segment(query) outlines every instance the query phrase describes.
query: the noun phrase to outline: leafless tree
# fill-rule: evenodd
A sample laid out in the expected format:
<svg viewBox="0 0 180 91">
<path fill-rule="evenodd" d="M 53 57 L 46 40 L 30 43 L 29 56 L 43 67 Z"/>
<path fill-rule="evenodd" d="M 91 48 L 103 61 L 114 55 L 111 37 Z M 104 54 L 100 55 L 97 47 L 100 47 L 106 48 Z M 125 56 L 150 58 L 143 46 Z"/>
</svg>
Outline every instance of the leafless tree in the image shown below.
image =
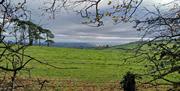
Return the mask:
<svg viewBox="0 0 180 91">
<path fill-rule="evenodd" d="M 113 22 L 118 23 L 122 21 L 126 21 L 127 22 L 133 15 L 141 4 L 143 0 L 105 0 L 107 1 L 103 0 L 53 0 L 45 3 L 49 6 L 50 7 L 44 7 L 45 11 L 50 12 L 55 16 L 56 10 L 57 12 L 59 8 L 61 9 L 63 8 L 67 10 L 69 9 L 72 10 L 83 17 L 83 18 L 87 20 L 81 23 L 86 24 L 98 27 L 103 25 L 103 17 L 107 17 L 106 16 L 110 17 L 115 21 Z M 107 6 L 107 8 L 102 8 L 102 6 Z M 106 5 L 102 5 L 104 4 L 104 1 Z"/>
<path fill-rule="evenodd" d="M 30 61 L 34 61 L 38 62 L 42 64 L 48 65 L 54 67 L 56 66 L 54 66 L 42 61 L 36 59 L 25 53 L 26 48 L 28 48 L 29 44 L 26 43 L 27 38 L 31 37 L 30 36 L 30 33 L 27 37 L 26 34 L 27 26 L 29 30 L 29 26 L 30 27 L 39 31 L 35 31 L 37 32 L 42 31 L 40 32 L 46 33 L 43 28 L 35 24 L 30 21 L 30 11 L 26 9 L 26 5 L 27 1 L 25 0 L 20 1 L 6 0 L 0 0 L 0 21 L 1 19 L 0 26 L 0 61 L 1 65 L 0 66 L 0 71 L 4 74 L 1 74 L 0 81 L 1 81 L 0 90 L 3 91 L 14 91 L 18 89 L 19 87 L 23 87 L 24 86 L 22 83 L 22 86 L 19 86 L 17 79 L 17 77 L 18 73 L 22 71 L 27 69 L 26 66 Z M 11 30 L 12 30 L 9 34 L 10 36 L 10 33 L 14 32 L 14 36 L 12 37 L 17 41 L 13 41 L 9 39 L 8 38 L 4 33 L 9 33 L 7 32 Z M 53 35 L 50 30 L 48 33 L 49 34 Z M 17 32 L 17 31 L 21 31 L 22 32 Z"/>
<path fill-rule="evenodd" d="M 179 1 L 175 1 L 168 4 L 162 6 L 160 7 L 164 7 L 167 5 L 169 6 L 169 9 L 166 10 L 168 11 L 162 12 L 159 7 L 155 7 L 155 11 L 151 11 L 146 8 L 147 13 L 146 14 L 145 18 L 140 20 L 136 20 L 136 25 L 135 27 L 140 31 L 145 31 L 144 37 L 148 36 L 152 38 L 148 41 L 143 42 L 145 43 L 140 44 L 138 48 L 136 49 L 139 56 L 143 57 L 149 61 L 149 64 L 154 64 L 152 65 L 146 65 L 146 67 L 150 69 L 149 74 L 147 75 L 151 75 L 153 78 L 150 82 L 157 81 L 155 80 L 162 79 L 170 83 L 177 84 L 175 85 L 180 84 L 180 80 L 173 80 L 168 78 L 167 76 L 174 75 L 179 75 L 180 69 L 180 15 L 180 6 L 176 3 L 179 3 Z"/>
</svg>

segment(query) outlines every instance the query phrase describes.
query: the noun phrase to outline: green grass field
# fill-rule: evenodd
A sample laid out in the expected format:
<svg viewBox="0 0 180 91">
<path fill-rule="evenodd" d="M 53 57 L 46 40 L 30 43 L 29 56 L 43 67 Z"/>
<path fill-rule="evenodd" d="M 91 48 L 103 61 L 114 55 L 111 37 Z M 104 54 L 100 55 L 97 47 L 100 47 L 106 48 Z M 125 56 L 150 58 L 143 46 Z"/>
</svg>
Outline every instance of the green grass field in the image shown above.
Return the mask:
<svg viewBox="0 0 180 91">
<path fill-rule="evenodd" d="M 26 53 L 39 60 L 45 62 L 47 62 L 52 65 L 63 68 L 65 69 L 58 69 L 32 61 L 28 66 L 29 68 L 33 68 L 32 72 L 32 76 L 41 77 L 52 78 L 65 79 L 69 79 L 91 81 L 113 81 L 121 79 L 126 72 L 128 71 L 139 72 L 143 72 L 143 66 L 144 65 L 135 63 L 133 59 L 131 62 L 127 63 L 124 62 L 124 58 L 128 58 L 126 57 L 133 55 L 130 53 L 126 52 L 122 50 L 105 49 L 105 50 L 85 49 L 62 48 L 49 47 L 43 47 L 33 46 L 35 47 L 31 47 L 26 50 Z"/>
<path fill-rule="evenodd" d="M 133 55 L 134 54 L 117 48 L 119 48 L 118 46 L 106 49 L 99 50 L 95 49 L 83 49 L 65 48 L 47 47 L 31 46 L 33 47 L 29 47 L 26 51 L 26 54 L 30 55 L 35 58 L 39 60 L 61 68 L 63 69 L 59 69 L 55 68 L 42 64 L 41 64 L 35 61 L 31 61 L 29 65 L 28 63 L 28 68 L 32 68 L 31 73 L 32 77 L 40 78 L 57 79 L 80 80 L 78 81 L 94 82 L 92 83 L 99 82 L 103 82 L 118 81 L 122 79 L 123 75 L 127 74 L 125 73 L 129 71 L 130 71 L 134 73 L 145 73 L 146 71 L 145 67 L 143 66 L 147 63 L 139 63 L 135 62 L 139 59 L 132 59 L 125 62 L 124 59 Z M 169 77 L 175 80 L 178 80 L 180 77 L 179 75 L 173 75 L 173 76 Z M 147 80 L 150 78 L 147 78 L 143 80 Z M 26 72 L 27 76 L 28 72 Z"/>
<path fill-rule="evenodd" d="M 135 54 L 129 50 L 123 50 L 129 48 L 134 48 L 138 45 L 135 43 L 129 43 L 131 44 L 120 45 L 107 48 L 94 48 L 86 49 L 68 48 L 37 46 L 30 46 L 25 50 L 25 54 L 30 56 L 44 63 L 48 63 L 49 65 L 43 64 L 33 60 L 28 63 L 26 67 L 31 69 L 30 71 L 31 75 L 27 70 L 21 70 L 18 74 L 16 78 L 18 82 L 27 86 L 28 91 L 37 91 L 42 85 L 41 83 L 46 80 L 45 87 L 42 89 L 49 89 L 41 91 L 105 91 L 120 91 L 122 90 L 121 86 L 120 81 L 122 81 L 123 77 L 128 71 L 132 72 L 136 74 L 144 74 L 148 72 L 146 67 L 143 66 L 152 64 L 147 62 L 149 61 L 138 62 L 141 58 L 136 58 L 130 59 L 126 61 L 124 59 L 131 57 Z M 144 82 L 148 81 L 153 78 L 149 76 L 143 76 L 140 80 L 140 78 L 136 79 L 137 84 L 137 88 L 141 91 L 155 91 L 159 88 L 159 91 L 163 91 L 167 90 L 172 87 L 168 85 L 164 85 L 153 87 L 149 84 L 142 84 L 138 82 Z M 180 80 L 180 73 L 176 73 L 168 76 L 168 80 L 169 79 L 176 81 Z M 0 66 L 12 67 L 11 63 L 7 64 L 5 61 L 0 64 Z M 166 84 L 167 82 L 160 80 L 157 81 L 161 83 Z M 54 66 L 59 67 L 59 69 L 51 66 L 50 65 Z M 8 77 L 13 74 L 11 71 Z"/>
</svg>

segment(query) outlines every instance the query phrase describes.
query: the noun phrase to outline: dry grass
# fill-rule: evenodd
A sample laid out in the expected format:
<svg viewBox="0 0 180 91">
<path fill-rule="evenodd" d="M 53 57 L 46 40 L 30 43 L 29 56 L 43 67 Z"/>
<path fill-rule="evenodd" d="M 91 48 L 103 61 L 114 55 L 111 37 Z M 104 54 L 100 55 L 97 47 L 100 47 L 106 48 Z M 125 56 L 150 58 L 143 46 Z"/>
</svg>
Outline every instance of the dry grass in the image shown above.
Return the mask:
<svg viewBox="0 0 180 91">
<path fill-rule="evenodd" d="M 31 80 L 33 79 L 17 79 L 17 90 L 15 91 L 123 91 L 119 83 L 119 81 L 114 82 L 98 83 L 90 83 L 81 81 L 65 80 L 51 80 L 37 79 Z M 172 87 L 168 85 L 153 86 L 148 84 L 145 85 L 142 85 L 137 88 L 138 90 L 139 91 L 166 91 Z"/>
</svg>

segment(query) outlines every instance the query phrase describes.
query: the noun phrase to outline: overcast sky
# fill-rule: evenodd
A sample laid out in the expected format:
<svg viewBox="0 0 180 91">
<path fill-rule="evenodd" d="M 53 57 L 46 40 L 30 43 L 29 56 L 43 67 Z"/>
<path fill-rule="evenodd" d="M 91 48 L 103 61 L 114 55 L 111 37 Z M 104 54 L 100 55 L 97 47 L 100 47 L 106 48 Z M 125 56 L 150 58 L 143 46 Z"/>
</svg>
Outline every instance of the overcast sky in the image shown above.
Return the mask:
<svg viewBox="0 0 180 91">
<path fill-rule="evenodd" d="M 51 29 L 52 31 L 55 35 L 55 42 L 80 42 L 107 43 L 111 43 L 118 44 L 130 42 L 139 40 L 142 34 L 141 34 L 134 29 L 132 28 L 133 24 L 127 23 L 126 23 L 115 25 L 113 23 L 110 19 L 105 21 L 104 22 L 104 26 L 98 27 L 92 27 L 85 25 L 84 25 L 80 23 L 84 20 L 74 12 L 68 11 L 70 12 L 63 12 L 65 11 L 60 12 L 56 15 L 55 19 L 50 19 L 46 17 L 42 17 L 39 12 L 38 8 L 43 4 L 38 0 L 33 3 L 29 3 L 29 6 L 28 6 L 32 11 L 32 20 L 42 25 L 47 28 Z M 151 8 L 152 5 L 157 5 L 160 3 L 166 3 L 173 0 L 144 0 L 143 4 L 140 6 L 143 7 L 145 6 Z"/>
</svg>

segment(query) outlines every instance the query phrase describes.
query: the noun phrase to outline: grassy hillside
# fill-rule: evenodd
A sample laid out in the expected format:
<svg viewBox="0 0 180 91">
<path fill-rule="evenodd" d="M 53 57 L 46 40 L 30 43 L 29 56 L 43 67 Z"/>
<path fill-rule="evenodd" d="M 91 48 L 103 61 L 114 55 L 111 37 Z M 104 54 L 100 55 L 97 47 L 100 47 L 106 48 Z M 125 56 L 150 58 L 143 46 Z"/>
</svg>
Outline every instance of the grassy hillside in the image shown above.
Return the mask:
<svg viewBox="0 0 180 91">
<path fill-rule="evenodd" d="M 83 49 L 63 48 L 48 47 L 44 47 L 32 46 L 34 47 L 29 47 L 26 51 L 27 54 L 30 55 L 35 58 L 42 61 L 58 67 L 61 67 L 63 69 L 58 69 L 45 65 L 41 64 L 37 62 L 33 61 L 27 66 L 32 69 L 30 74 L 34 77 L 46 78 L 55 79 L 65 79 L 78 80 L 92 82 L 103 82 L 116 81 L 122 79 L 123 75 L 128 71 L 131 71 L 135 73 L 144 73 L 146 72 L 144 67 L 145 63 L 136 63 L 135 61 L 139 60 L 137 59 L 132 59 L 128 62 L 124 62 L 124 58 L 126 58 L 133 55 L 131 53 L 121 50 L 116 50 L 113 46 L 111 50 L 111 48 L 103 50 L 87 49 Z M 177 75 L 174 75 L 175 76 L 170 78 L 174 79 L 178 79 Z"/>
<path fill-rule="evenodd" d="M 137 41 L 136 42 L 132 42 L 120 45 L 116 45 L 109 48 L 107 48 L 111 50 L 124 49 L 132 49 L 137 47 L 138 45 L 139 44 L 143 42 Z"/>
<path fill-rule="evenodd" d="M 64 68 L 65 69 L 58 69 L 44 65 L 41 64 L 36 62 L 31 62 L 29 66 L 31 68 L 33 68 L 32 73 L 33 76 L 46 77 L 51 78 L 70 79 L 74 79 L 90 81 L 108 81 L 112 80 L 112 81 L 121 79 L 124 74 L 129 70 L 134 69 L 134 67 L 137 72 L 143 72 L 141 65 L 142 64 L 133 64 L 135 63 L 130 64 L 126 63 L 125 65 L 123 59 L 131 55 L 131 53 L 127 53 L 121 50 L 104 50 L 84 49 L 62 48 L 59 48 L 39 47 L 31 47 L 27 49 L 26 53 L 31 56 L 37 58 L 37 59 L 59 67 Z"/>
</svg>

